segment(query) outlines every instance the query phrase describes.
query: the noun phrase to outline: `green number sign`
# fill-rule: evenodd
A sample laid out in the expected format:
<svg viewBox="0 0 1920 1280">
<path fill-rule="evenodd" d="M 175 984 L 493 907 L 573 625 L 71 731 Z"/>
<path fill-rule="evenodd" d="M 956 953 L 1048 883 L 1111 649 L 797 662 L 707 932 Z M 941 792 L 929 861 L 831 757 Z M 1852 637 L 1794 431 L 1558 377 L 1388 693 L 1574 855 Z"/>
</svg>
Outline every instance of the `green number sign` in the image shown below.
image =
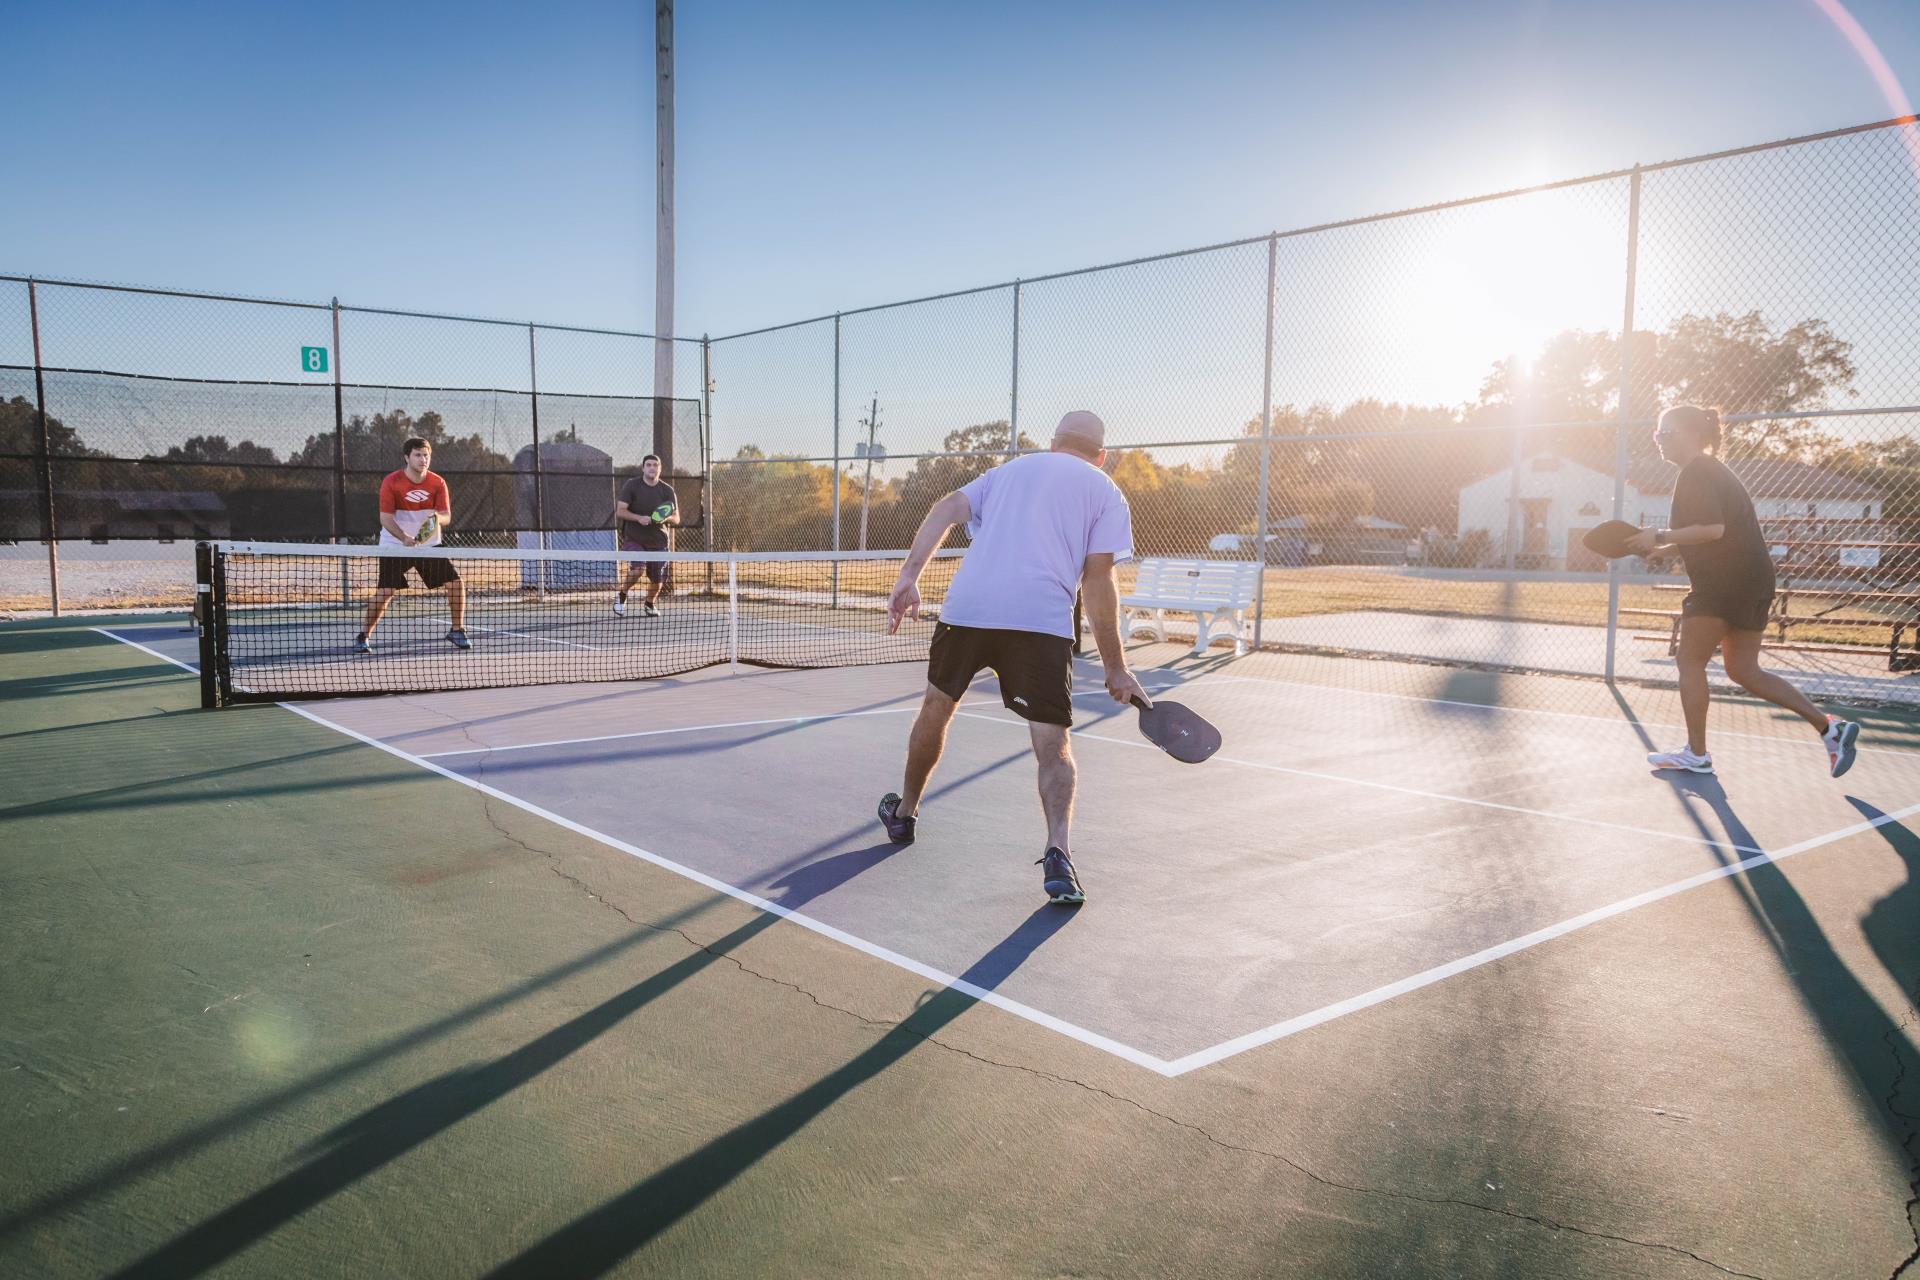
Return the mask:
<svg viewBox="0 0 1920 1280">
<path fill-rule="evenodd" d="M 301 350 L 301 362 L 303 371 L 310 373 L 324 373 L 328 371 L 328 352 L 326 347 L 304 346 Z"/>
</svg>

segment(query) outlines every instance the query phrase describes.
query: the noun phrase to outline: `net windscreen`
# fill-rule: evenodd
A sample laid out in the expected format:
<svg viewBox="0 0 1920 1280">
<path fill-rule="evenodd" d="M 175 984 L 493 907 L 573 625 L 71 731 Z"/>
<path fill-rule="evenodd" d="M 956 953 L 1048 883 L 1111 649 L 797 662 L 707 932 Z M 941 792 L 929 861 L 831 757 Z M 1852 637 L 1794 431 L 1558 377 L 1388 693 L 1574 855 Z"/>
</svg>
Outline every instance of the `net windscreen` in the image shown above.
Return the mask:
<svg viewBox="0 0 1920 1280">
<path fill-rule="evenodd" d="M 887 632 L 887 600 L 904 558 L 903 553 L 774 556 L 596 551 L 516 551 L 220 543 L 203 548 L 203 658 L 213 670 L 220 703 L 656 678 L 722 663 L 811 668 L 922 660 L 927 654 L 939 605 L 960 561 L 956 551 L 938 555 L 922 575 L 923 616 Z M 663 580 L 653 614 L 645 603 L 656 574 Z M 449 638 L 458 606 L 465 649 Z M 375 620 L 371 609 L 385 597 L 385 609 Z"/>
</svg>

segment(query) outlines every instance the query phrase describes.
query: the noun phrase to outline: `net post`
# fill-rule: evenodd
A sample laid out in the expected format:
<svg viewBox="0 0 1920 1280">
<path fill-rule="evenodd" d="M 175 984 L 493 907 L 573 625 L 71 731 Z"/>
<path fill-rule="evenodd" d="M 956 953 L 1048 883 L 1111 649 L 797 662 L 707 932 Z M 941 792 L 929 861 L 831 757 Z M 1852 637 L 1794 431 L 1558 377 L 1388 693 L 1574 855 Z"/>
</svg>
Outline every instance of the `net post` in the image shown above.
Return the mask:
<svg viewBox="0 0 1920 1280">
<path fill-rule="evenodd" d="M 1625 291 L 1620 359 L 1618 419 L 1615 430 L 1614 485 L 1612 519 L 1622 519 L 1628 459 L 1627 433 L 1632 417 L 1632 352 L 1637 274 L 1637 247 L 1642 187 L 1642 171 L 1637 164 L 1631 174 L 1628 220 Z M 1619 623 L 1620 579 L 1620 560 L 1615 559 L 1608 562 L 1608 596 L 1604 680 L 1610 685 L 1615 684 Z"/>
<path fill-rule="evenodd" d="M 707 455 L 707 479 L 705 519 L 707 523 L 705 539 L 709 551 L 720 551 L 717 514 L 718 507 L 717 474 L 711 460 L 713 432 L 712 419 L 712 390 L 711 337 L 703 334 L 701 345 L 703 424 L 704 447 Z M 714 587 L 712 562 L 708 562 L 706 567 L 707 589 L 710 595 Z"/>
<path fill-rule="evenodd" d="M 1256 594 L 1254 629 L 1254 651 L 1259 652 L 1263 636 L 1265 582 L 1267 569 L 1268 517 L 1270 502 L 1272 360 L 1277 258 L 1277 235 L 1270 235 L 1267 244 L 1267 275 L 1265 305 L 1265 341 L 1263 351 L 1263 382 L 1261 416 L 1261 450 L 1256 518 L 1256 554 L 1259 588 Z"/>
<path fill-rule="evenodd" d="M 1505 569 L 1511 573 L 1517 569 L 1517 543 L 1521 530 L 1520 489 L 1524 449 L 1524 428 L 1517 420 L 1511 430 L 1510 471 L 1505 559 Z"/>
<path fill-rule="evenodd" d="M 45 407 L 44 375 L 37 307 L 37 283 L 29 278 L 28 294 L 34 366 L 36 413 L 36 462 L 42 489 L 42 522 L 48 558 L 49 596 L 52 616 L 58 618 L 61 614 L 60 584 L 57 545 L 58 533 L 50 429 Z"/>
<path fill-rule="evenodd" d="M 737 674 L 739 669 L 739 619 L 737 589 L 737 560 L 730 556 L 727 561 L 728 660 L 731 673 Z"/>
<path fill-rule="evenodd" d="M 219 707 L 217 675 L 217 654 L 213 630 L 213 568 L 214 548 L 210 542 L 196 543 L 195 558 L 196 566 L 193 611 L 198 630 L 198 664 L 202 708 L 211 710 Z"/>
<path fill-rule="evenodd" d="M 232 678 L 227 622 L 227 594 L 225 580 L 225 557 L 216 544 L 210 550 L 210 592 L 208 598 L 207 620 L 210 638 L 203 641 L 203 649 L 210 644 L 212 660 L 208 665 L 215 674 L 215 706 L 230 705 L 233 699 Z"/>
<path fill-rule="evenodd" d="M 832 434 L 833 473 L 831 549 L 836 553 L 841 550 L 841 489 L 842 481 L 841 458 L 841 316 L 837 311 L 834 318 Z M 839 563 L 836 559 L 831 566 L 831 607 L 837 609 L 839 590 Z"/>
</svg>

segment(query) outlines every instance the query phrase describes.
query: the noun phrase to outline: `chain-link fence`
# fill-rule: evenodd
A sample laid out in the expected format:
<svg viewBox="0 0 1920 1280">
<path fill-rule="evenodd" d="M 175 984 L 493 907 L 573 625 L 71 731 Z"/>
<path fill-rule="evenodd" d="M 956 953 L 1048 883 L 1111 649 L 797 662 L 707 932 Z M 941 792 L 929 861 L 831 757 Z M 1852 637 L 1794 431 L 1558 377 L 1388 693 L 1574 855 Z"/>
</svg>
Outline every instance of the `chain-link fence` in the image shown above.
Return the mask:
<svg viewBox="0 0 1920 1280">
<path fill-rule="evenodd" d="M 647 335 L 427 315 L 325 304 L 277 302 L 39 280 L 0 278 L 0 542 L 0 608 L 178 607 L 191 600 L 191 542 L 204 538 L 359 543 L 377 538 L 379 481 L 402 463 L 401 445 L 413 435 L 428 439 L 454 499 L 449 541 L 465 546 L 581 546 L 608 542 L 618 488 L 654 452 L 678 493 L 685 523 L 679 545 L 705 549 L 707 451 L 703 427 L 704 343 L 676 341 L 676 384 L 692 394 L 671 400 L 652 397 L 654 340 Z"/>
<path fill-rule="evenodd" d="M 715 545 L 751 551 L 905 546 L 933 501 L 1018 450 L 1042 447 L 1062 412 L 1091 407 L 1108 423 L 1108 469 L 1133 505 L 1137 557 L 1264 561 L 1242 639 L 1288 655 L 1374 658 L 1491 672 L 1540 671 L 1670 683 L 1684 577 L 1670 560 L 1606 562 L 1584 549 L 1580 534 L 1611 517 L 1657 526 L 1669 518 L 1676 469 L 1660 461 L 1650 431 L 1661 409 L 1688 401 L 1719 406 L 1728 424 L 1724 456 L 1752 494 L 1781 583 L 1768 633 L 1773 658 L 1814 690 L 1859 699 L 1919 698 L 1920 549 L 1920 129 L 1903 120 L 836 316 L 712 340 Z M 1171 612 L 1168 628 L 1193 636 L 1192 616 Z"/>
<path fill-rule="evenodd" d="M 795 323 L 676 347 L 676 386 L 708 396 L 710 462 L 688 467 L 704 419 L 688 414 L 685 434 L 647 427 L 650 338 L 359 310 L 158 295 L 107 293 L 0 279 L 0 516 L 13 538 L 44 538 L 48 494 L 68 513 L 159 489 L 177 535 L 258 528 L 297 509 L 341 537 L 361 536 L 383 430 L 433 419 L 446 433 L 435 457 L 473 512 L 466 533 L 597 525 L 559 510 L 565 445 L 590 450 L 594 517 L 602 513 L 601 454 L 619 471 L 649 446 L 706 483 L 703 548 L 768 551 L 904 547 L 933 501 L 1018 450 L 1042 447 L 1062 412 L 1091 407 L 1109 424 L 1109 469 L 1132 503 L 1138 557 L 1261 562 L 1242 637 L 1325 679 L 1326 659 L 1375 658 L 1376 683 L 1414 663 L 1453 672 L 1541 671 L 1669 683 L 1684 579 L 1672 561 L 1599 561 L 1579 535 L 1609 517 L 1655 526 L 1670 518 L 1675 469 L 1660 460 L 1649 430 L 1661 409 L 1685 401 L 1719 406 L 1729 422 L 1725 456 L 1754 499 L 1781 581 L 1768 631 L 1773 658 L 1816 691 L 1864 699 L 1920 696 L 1920 303 L 1920 127 L 1902 120 Z M 282 494 L 244 497 L 242 442 L 261 448 Z M 538 441 L 548 509 L 529 510 L 520 453 Z M 133 485 L 108 459 L 179 469 L 167 485 Z M 331 375 L 280 373 L 307 346 L 335 353 Z M 221 524 L 189 519 L 198 495 L 218 495 Z M 45 403 L 45 448 L 35 445 L 33 412 Z"/>
</svg>

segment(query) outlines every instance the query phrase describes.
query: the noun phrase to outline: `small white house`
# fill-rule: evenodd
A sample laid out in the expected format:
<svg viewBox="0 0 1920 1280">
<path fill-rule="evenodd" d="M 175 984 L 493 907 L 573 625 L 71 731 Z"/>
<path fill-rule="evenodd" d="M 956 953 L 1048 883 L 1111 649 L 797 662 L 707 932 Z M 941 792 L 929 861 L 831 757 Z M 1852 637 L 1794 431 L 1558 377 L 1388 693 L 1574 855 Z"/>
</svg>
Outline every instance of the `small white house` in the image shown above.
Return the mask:
<svg viewBox="0 0 1920 1280">
<path fill-rule="evenodd" d="M 1613 516 L 1614 477 L 1609 473 L 1549 452 L 1525 458 L 1518 471 L 1508 467 L 1462 487 L 1459 494 L 1456 534 L 1463 537 L 1474 529 L 1486 532 L 1492 562 L 1532 568 L 1603 569 L 1606 563 L 1579 544 L 1582 533 Z M 1870 543 L 1882 540 L 1883 499 L 1877 491 L 1837 473 L 1787 460 L 1755 459 L 1729 464 L 1753 497 L 1756 512 L 1770 538 L 1804 537 Z M 1667 525 L 1678 468 L 1657 460 L 1632 463 L 1625 487 L 1622 518 L 1642 526 Z"/>
</svg>

